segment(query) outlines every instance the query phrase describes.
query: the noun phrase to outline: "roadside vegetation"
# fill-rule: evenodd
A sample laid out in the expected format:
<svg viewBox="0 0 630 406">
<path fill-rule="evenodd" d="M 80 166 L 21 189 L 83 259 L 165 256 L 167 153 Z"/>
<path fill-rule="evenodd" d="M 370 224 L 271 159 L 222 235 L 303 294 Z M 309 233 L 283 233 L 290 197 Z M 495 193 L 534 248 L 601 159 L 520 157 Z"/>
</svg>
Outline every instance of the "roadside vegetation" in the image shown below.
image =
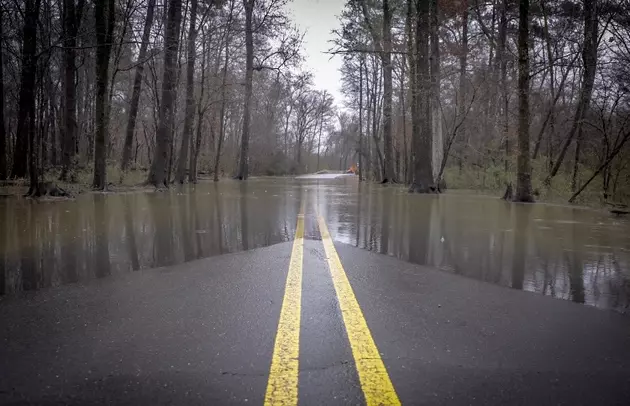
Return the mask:
<svg viewBox="0 0 630 406">
<path fill-rule="evenodd" d="M 71 192 L 119 190 L 135 187 L 165 188 L 174 183 L 197 182 L 201 177 L 246 179 L 250 176 L 280 176 L 359 167 L 359 180 L 406 185 L 410 192 L 435 193 L 454 188 L 479 190 L 523 202 L 546 200 L 596 205 L 629 203 L 630 190 L 630 11 L 625 0 L 429 0 L 346 0 L 329 54 L 343 60 L 342 81 L 343 100 L 336 100 L 325 90 L 318 88 L 304 62 L 303 35 L 292 22 L 287 0 L 28 0 L 21 2 L 3 2 L 0 8 L 0 193 L 17 190 L 15 185 L 28 185 L 27 195 L 45 195 L 51 183 Z"/>
</svg>

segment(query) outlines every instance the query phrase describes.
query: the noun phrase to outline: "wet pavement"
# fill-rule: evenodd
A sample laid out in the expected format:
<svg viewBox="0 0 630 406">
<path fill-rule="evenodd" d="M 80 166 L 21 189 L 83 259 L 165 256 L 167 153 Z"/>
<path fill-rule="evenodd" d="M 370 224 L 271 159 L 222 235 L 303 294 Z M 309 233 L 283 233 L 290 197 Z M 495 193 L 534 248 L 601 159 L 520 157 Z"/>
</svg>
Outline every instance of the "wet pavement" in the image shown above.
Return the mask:
<svg viewBox="0 0 630 406">
<path fill-rule="evenodd" d="M 625 405 L 630 395 L 630 325 L 627 314 L 630 235 L 628 222 L 594 211 L 556 206 L 508 204 L 493 198 L 470 195 L 415 196 L 400 188 L 363 184 L 349 178 L 334 180 L 253 179 L 244 184 L 236 182 L 206 183 L 165 192 L 83 196 L 71 202 L 0 201 L 3 295 L 0 301 L 0 404 L 130 404 L 272 404 L 279 399 L 295 404 L 446 404 L 451 405 L 526 404 L 585 404 Z M 270 398 L 272 377 L 296 384 L 295 391 L 280 391 Z M 297 358 L 300 367 L 290 369 Z"/>
</svg>

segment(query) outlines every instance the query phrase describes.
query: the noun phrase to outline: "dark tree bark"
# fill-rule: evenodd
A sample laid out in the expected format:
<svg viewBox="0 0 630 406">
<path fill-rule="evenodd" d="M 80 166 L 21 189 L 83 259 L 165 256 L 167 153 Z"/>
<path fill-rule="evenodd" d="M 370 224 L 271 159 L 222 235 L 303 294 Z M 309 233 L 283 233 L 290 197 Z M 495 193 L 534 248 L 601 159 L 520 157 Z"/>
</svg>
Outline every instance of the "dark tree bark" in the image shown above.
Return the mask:
<svg viewBox="0 0 630 406">
<path fill-rule="evenodd" d="M 138 65 L 136 66 L 128 119 L 125 136 L 125 140 L 121 165 L 121 169 L 123 174 L 128 168 L 131 157 L 131 152 L 134 138 L 135 128 L 143 79 L 144 67 L 153 19 L 156 0 L 148 0 L 147 11 L 141 44 L 138 56 Z"/>
<path fill-rule="evenodd" d="M 249 142 L 250 134 L 251 107 L 253 71 L 253 32 L 252 21 L 254 4 L 254 0 L 243 0 L 245 12 L 246 61 L 245 78 L 245 90 L 243 110 L 243 122 L 240 155 L 239 169 L 237 179 L 246 180 L 248 176 Z"/>
<path fill-rule="evenodd" d="M 108 116 L 107 95 L 109 75 L 109 63 L 113 33 L 115 22 L 115 0 L 96 0 L 94 6 L 94 11 L 96 31 L 96 87 L 95 114 L 95 125 L 94 174 L 92 188 L 99 190 L 105 190 L 107 186 L 106 171 L 106 153 L 108 133 Z"/>
<path fill-rule="evenodd" d="M 0 43 L 0 180 L 6 180 L 8 175 L 7 170 L 6 132 L 4 118 L 4 87 L 3 64 L 3 51 L 1 47 L 1 41 Z M 3 22 L 3 7 L 0 5 L 0 38 L 3 38 L 3 32 L 2 28 Z M 4 283 L 4 274 L 0 274 L 0 278 L 2 278 L 1 283 Z M 0 294 L 4 293 L 4 290 L 0 290 Z"/>
<path fill-rule="evenodd" d="M 63 15 L 63 32 L 64 38 L 63 42 L 64 46 L 63 55 L 63 74 L 62 81 L 64 102 L 62 152 L 62 170 L 60 176 L 60 180 L 65 181 L 71 180 L 76 182 L 76 175 L 72 172 L 75 164 L 76 158 L 77 119 L 76 114 L 76 87 L 75 72 L 76 68 L 75 64 L 76 56 L 77 36 L 80 25 L 84 4 L 84 0 L 80 0 L 75 8 L 75 0 L 64 0 Z"/>
<path fill-rule="evenodd" d="M 520 0 L 519 11 L 518 57 L 519 61 L 518 89 L 519 99 L 519 118 L 518 141 L 517 176 L 516 194 L 514 200 L 520 202 L 533 202 L 531 182 L 531 167 L 530 148 L 529 125 L 530 116 L 529 103 L 529 84 L 530 80 L 529 63 L 529 0 Z"/>
<path fill-rule="evenodd" d="M 166 175 L 171 139 L 171 133 L 174 123 L 174 114 L 176 90 L 177 72 L 177 56 L 179 41 L 182 5 L 181 0 L 170 0 L 168 6 L 165 33 L 164 71 L 162 85 L 162 92 L 160 108 L 159 122 L 156 137 L 156 144 L 154 152 L 154 157 L 147 182 L 157 187 L 168 186 Z"/>
<path fill-rule="evenodd" d="M 507 16 L 508 0 L 501 0 L 500 18 L 499 23 L 499 35 L 497 51 L 497 58 L 499 66 L 500 74 L 501 102 L 501 116 L 499 120 L 505 150 L 504 165 L 504 170 L 507 177 L 509 169 L 509 144 L 508 109 L 509 105 L 507 82 L 507 59 L 506 54 L 507 38 L 508 20 Z"/>
<path fill-rule="evenodd" d="M 383 50 L 382 55 L 383 77 L 383 127 L 384 157 L 383 161 L 385 175 L 383 181 L 386 182 L 396 182 L 393 164 L 392 129 L 392 97 L 393 93 L 392 86 L 392 64 L 391 55 L 392 45 L 391 34 L 392 14 L 388 0 L 383 0 Z"/>
<path fill-rule="evenodd" d="M 196 58 L 196 46 L 197 30 L 196 26 L 197 4 L 197 0 L 191 0 L 189 33 L 188 34 L 187 65 L 186 100 L 184 126 L 182 136 L 181 146 L 179 156 L 177 172 L 177 181 L 181 184 L 185 182 L 190 139 L 193 128 L 195 108 L 194 85 L 194 74 Z"/>
<path fill-rule="evenodd" d="M 34 148 L 29 152 L 29 147 L 34 147 L 35 143 L 31 138 L 35 133 L 31 125 L 31 119 L 34 119 L 35 111 L 35 93 L 37 58 L 36 54 L 37 42 L 37 25 L 39 17 L 40 0 L 25 0 L 24 23 L 22 33 L 22 67 L 20 75 L 20 84 L 16 138 L 12 172 L 12 178 L 24 178 L 27 174 L 27 164 L 32 167 L 36 167 L 35 161 L 37 157 Z"/>
<path fill-rule="evenodd" d="M 415 89 L 416 105 L 413 111 L 413 143 L 412 147 L 414 175 L 409 191 L 417 193 L 433 193 L 437 191 L 433 180 L 432 159 L 432 143 L 433 143 L 431 105 L 430 101 L 431 93 L 431 84 L 429 54 L 429 32 L 430 4 L 429 0 L 419 0 L 416 5 L 417 9 L 416 28 L 416 40 Z"/>
<path fill-rule="evenodd" d="M 545 180 L 545 184 L 550 184 L 552 179 L 557 173 L 563 161 L 567 151 L 576 134 L 581 128 L 585 114 L 590 105 L 597 65 L 598 24 L 597 5 L 595 0 L 584 0 L 584 45 L 582 48 L 583 70 L 582 83 L 578 105 L 571 128 L 562 146 L 558 157 L 555 162 L 553 167 Z"/>
</svg>

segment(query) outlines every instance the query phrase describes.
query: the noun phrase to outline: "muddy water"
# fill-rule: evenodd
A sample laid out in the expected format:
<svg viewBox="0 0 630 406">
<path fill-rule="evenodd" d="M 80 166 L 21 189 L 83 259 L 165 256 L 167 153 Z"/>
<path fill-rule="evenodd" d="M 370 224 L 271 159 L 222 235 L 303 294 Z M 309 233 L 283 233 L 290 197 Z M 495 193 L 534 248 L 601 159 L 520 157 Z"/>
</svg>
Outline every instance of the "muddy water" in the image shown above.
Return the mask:
<svg viewBox="0 0 630 406">
<path fill-rule="evenodd" d="M 630 222 L 600 212 L 558 206 L 509 204 L 495 198 L 453 193 L 436 196 L 409 195 L 401 188 L 357 183 L 354 177 L 336 180 L 251 179 L 245 184 L 233 181 L 178 187 L 163 193 L 96 194 L 82 196 L 73 201 L 43 202 L 9 199 L 0 200 L 0 294 L 6 295 L 90 280 L 143 269 L 170 265 L 200 258 L 270 245 L 292 239 L 302 191 L 306 190 L 309 210 L 318 209 L 326 218 L 334 238 L 338 241 L 472 278 L 621 312 L 630 311 Z M 307 238 L 318 238 L 317 229 L 307 229 Z"/>
</svg>

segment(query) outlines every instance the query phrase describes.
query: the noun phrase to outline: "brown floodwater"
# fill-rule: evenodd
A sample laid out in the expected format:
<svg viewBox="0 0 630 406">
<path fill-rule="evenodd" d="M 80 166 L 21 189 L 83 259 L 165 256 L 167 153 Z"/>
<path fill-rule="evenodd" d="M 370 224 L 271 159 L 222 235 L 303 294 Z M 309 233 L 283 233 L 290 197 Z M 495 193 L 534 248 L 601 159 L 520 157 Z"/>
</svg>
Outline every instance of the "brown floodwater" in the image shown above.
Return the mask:
<svg viewBox="0 0 630 406">
<path fill-rule="evenodd" d="M 339 179 L 313 179 L 253 178 L 244 183 L 236 181 L 206 182 L 174 188 L 165 192 L 144 192 L 120 194 L 88 194 L 69 201 L 37 201 L 8 198 L 0 199 L 0 295 L 9 295 L 118 275 L 143 269 L 166 266 L 206 257 L 265 246 L 292 240 L 302 197 L 307 196 L 307 210 L 316 210 L 326 217 L 330 231 L 336 241 L 492 283 L 622 312 L 630 312 L 630 221 L 593 210 L 541 204 L 510 204 L 493 197 L 451 192 L 439 196 L 409 195 L 402 187 L 359 184 L 353 176 Z M 316 226 L 307 224 L 306 238 L 320 238 Z"/>
</svg>

